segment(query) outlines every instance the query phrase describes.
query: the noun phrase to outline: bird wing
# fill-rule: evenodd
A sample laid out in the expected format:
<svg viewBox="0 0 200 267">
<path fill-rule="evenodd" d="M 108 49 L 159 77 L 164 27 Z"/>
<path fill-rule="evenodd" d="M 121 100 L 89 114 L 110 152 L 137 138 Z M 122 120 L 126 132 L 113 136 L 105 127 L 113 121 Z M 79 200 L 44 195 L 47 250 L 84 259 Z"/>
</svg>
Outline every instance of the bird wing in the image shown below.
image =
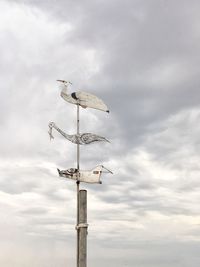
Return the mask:
<svg viewBox="0 0 200 267">
<path fill-rule="evenodd" d="M 104 141 L 109 142 L 106 138 L 95 134 L 89 133 L 83 133 L 83 135 L 82 133 L 80 137 L 81 141 L 85 144 L 88 144 L 99 141 Z"/>
<path fill-rule="evenodd" d="M 108 109 L 108 108 L 102 100 L 96 96 L 92 94 L 80 91 L 78 91 L 77 93 L 76 91 L 76 96 L 79 100 L 81 106 L 86 107 L 88 107 L 100 110 L 107 112 L 109 112 Z"/>
</svg>

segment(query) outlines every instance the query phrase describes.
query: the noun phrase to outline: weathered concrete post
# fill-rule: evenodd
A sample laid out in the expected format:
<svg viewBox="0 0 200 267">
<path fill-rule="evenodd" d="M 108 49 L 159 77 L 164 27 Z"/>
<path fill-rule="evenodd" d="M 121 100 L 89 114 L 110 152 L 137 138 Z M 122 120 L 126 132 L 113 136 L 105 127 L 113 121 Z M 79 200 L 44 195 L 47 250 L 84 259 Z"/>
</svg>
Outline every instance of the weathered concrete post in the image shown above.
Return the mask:
<svg viewBox="0 0 200 267">
<path fill-rule="evenodd" d="M 87 230 L 88 226 L 87 221 L 87 191 L 85 190 L 80 190 L 79 193 L 79 222 L 78 226 L 79 236 L 79 267 L 87 267 Z"/>
</svg>

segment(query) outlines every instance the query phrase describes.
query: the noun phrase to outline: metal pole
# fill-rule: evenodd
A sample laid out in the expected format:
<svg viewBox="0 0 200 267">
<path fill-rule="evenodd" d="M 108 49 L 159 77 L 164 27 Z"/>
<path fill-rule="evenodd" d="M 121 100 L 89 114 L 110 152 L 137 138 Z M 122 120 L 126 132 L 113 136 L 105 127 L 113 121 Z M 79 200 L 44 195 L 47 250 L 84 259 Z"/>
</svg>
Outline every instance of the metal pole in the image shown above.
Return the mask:
<svg viewBox="0 0 200 267">
<path fill-rule="evenodd" d="M 88 226 L 87 221 L 87 191 L 85 190 L 80 190 L 79 193 L 79 226 L 78 224 L 79 232 L 79 266 L 77 267 L 87 267 L 87 230 Z"/>
<path fill-rule="evenodd" d="M 79 187 L 80 183 L 79 178 L 80 160 L 80 148 L 78 143 L 77 145 L 77 182 L 76 180 L 77 188 L 77 228 L 76 226 L 77 234 L 77 267 L 79 267 L 79 227 L 78 229 L 79 221 Z M 79 135 L 79 125 L 80 127 L 79 122 L 79 104 L 77 104 L 77 135 Z"/>
<path fill-rule="evenodd" d="M 77 105 L 77 135 L 81 134 L 80 133 L 79 130 L 80 124 L 79 111 L 79 107 L 80 107 L 78 103 Z M 77 168 L 79 173 L 79 171 L 80 165 L 79 167 L 80 163 L 80 148 L 79 150 L 80 146 L 81 145 L 77 144 Z M 79 180 L 78 178 L 77 180 Z"/>
</svg>

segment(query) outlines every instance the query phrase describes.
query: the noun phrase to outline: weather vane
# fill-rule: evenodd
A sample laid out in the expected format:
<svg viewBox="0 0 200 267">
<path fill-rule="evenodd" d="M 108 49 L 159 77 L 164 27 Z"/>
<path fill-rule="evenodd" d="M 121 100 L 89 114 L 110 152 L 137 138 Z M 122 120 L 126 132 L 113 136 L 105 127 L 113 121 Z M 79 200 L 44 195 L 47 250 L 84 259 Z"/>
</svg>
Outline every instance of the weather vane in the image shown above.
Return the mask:
<svg viewBox="0 0 200 267">
<path fill-rule="evenodd" d="M 77 167 L 64 170 L 57 169 L 60 177 L 75 180 L 77 185 L 77 223 L 76 227 L 77 233 L 77 267 L 86 267 L 87 263 L 87 256 L 86 240 L 88 224 L 87 223 L 87 209 L 86 205 L 87 201 L 86 190 L 79 190 L 80 182 L 89 183 L 97 183 L 101 184 L 102 183 L 100 179 L 102 173 L 113 173 L 102 165 L 99 165 L 94 168 L 90 170 L 80 170 L 80 145 L 86 145 L 102 141 L 109 142 L 106 138 L 92 133 L 80 133 L 79 130 L 80 125 L 79 112 L 79 107 L 86 108 L 91 108 L 106 112 L 109 112 L 108 108 L 102 100 L 96 96 L 89 93 L 84 92 L 80 91 L 76 92 L 68 93 L 68 85 L 73 83 L 63 80 L 57 80 L 61 85 L 61 97 L 66 101 L 77 106 L 77 133 L 72 135 L 66 133 L 62 130 L 53 122 L 49 122 L 49 132 L 50 140 L 54 138 L 52 132 L 53 128 L 58 131 L 61 135 L 69 141 L 77 145 Z"/>
</svg>

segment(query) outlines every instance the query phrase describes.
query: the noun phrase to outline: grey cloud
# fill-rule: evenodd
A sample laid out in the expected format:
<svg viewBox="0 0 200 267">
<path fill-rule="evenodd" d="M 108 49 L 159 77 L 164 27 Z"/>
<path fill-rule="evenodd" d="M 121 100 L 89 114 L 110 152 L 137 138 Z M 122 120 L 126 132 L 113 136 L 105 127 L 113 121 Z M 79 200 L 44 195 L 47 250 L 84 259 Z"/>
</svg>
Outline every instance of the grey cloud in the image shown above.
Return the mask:
<svg viewBox="0 0 200 267">
<path fill-rule="evenodd" d="M 49 211 L 47 209 L 40 207 L 36 207 L 34 208 L 30 208 L 22 210 L 21 213 L 25 214 L 38 215 L 47 213 Z"/>
<path fill-rule="evenodd" d="M 29 171 L 22 169 L 24 168 L 17 168 L 10 170 L 6 168 L 2 174 L 1 173 L 2 177 L 0 181 L 1 188 L 1 192 L 2 191 L 12 194 L 20 194 L 24 192 L 30 192 L 30 191 L 35 189 L 38 187 L 37 182 L 29 179 L 28 178 L 30 174 Z M 19 170 L 20 169 L 21 177 L 16 177 L 16 174 Z"/>
</svg>

